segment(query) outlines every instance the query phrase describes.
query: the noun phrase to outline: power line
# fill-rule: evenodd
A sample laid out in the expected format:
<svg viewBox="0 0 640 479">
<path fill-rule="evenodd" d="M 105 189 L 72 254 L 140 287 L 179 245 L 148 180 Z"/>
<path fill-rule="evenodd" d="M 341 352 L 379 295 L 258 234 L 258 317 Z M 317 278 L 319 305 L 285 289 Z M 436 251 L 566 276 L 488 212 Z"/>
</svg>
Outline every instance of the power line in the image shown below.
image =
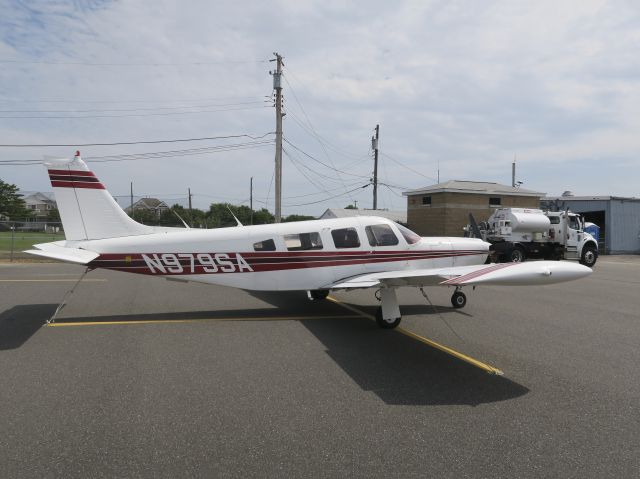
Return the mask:
<svg viewBox="0 0 640 479">
<path fill-rule="evenodd" d="M 4 115 L 0 116 L 0 119 L 76 119 L 99 118 L 114 118 L 137 117 L 162 116 L 167 116 L 191 114 L 213 113 L 218 112 L 236 111 L 266 108 L 270 108 L 269 104 L 261 106 L 233 108 L 211 109 L 193 111 L 177 112 L 147 113 L 140 113 L 116 115 L 77 115 L 73 116 L 57 115 L 48 115 L 44 116 L 40 115 L 30 115 L 26 116 L 22 115 Z"/>
<path fill-rule="evenodd" d="M 298 151 L 312 160 L 324 166 L 337 172 L 351 176 L 362 178 L 369 178 L 365 175 L 358 175 L 340 170 L 321 161 L 307 153 L 295 145 L 290 142 L 286 137 L 284 141 L 292 147 Z"/>
<path fill-rule="evenodd" d="M 304 108 L 298 98 L 292 86 L 285 75 L 285 80 L 293 93 L 294 97 L 307 121 L 310 132 L 306 127 L 306 126 L 299 121 L 296 122 L 311 135 L 339 154 L 345 157 L 349 156 L 353 158 L 357 156 L 356 154 L 343 150 L 332 143 L 317 132 L 313 126 Z M 289 68 L 288 73 L 300 83 L 304 89 L 304 86 L 300 80 Z M 297 117 L 292 112 L 292 117 Z"/>
<path fill-rule="evenodd" d="M 434 181 L 435 181 L 435 178 L 427 176 L 416 170 L 404 164 L 390 156 L 388 154 L 382 153 L 382 155 L 398 164 L 400 166 L 427 179 Z"/>
<path fill-rule="evenodd" d="M 115 104 L 138 103 L 159 103 L 163 104 L 172 103 L 195 102 L 223 101 L 238 100 L 243 100 L 256 99 L 252 96 L 235 96 L 230 97 L 202 98 L 197 98 L 173 100 L 169 100 L 165 99 L 161 100 L 79 100 L 75 99 L 71 100 L 59 99 L 24 99 L 8 98 L 0 99 L 0 103 L 73 103 L 96 104 Z"/>
<path fill-rule="evenodd" d="M 218 104 L 206 105 L 186 105 L 170 107 L 137 108 L 119 109 L 99 109 L 67 110 L 0 110 L 0 113 L 79 113 L 102 112 L 125 112 L 146 111 L 169 110 L 177 110 L 195 108 L 207 108 L 233 106 L 257 104 L 264 104 L 267 100 L 262 100 L 258 101 L 254 101 Z"/>
<path fill-rule="evenodd" d="M 111 155 L 105 156 L 89 156 L 84 158 L 87 162 L 94 163 L 101 163 L 168 158 L 180 157 L 224 152 L 256 148 L 274 144 L 273 140 L 263 140 L 259 141 L 215 146 L 193 149 L 163 151 L 134 154 Z M 0 166 L 25 166 L 38 165 L 42 164 L 42 160 L 28 159 L 26 160 L 0 160 Z"/>
<path fill-rule="evenodd" d="M 306 179 L 313 185 L 318 189 L 325 193 L 330 194 L 322 184 L 317 183 L 308 176 L 305 172 L 301 170 L 297 163 L 298 163 L 289 153 L 285 148 L 283 150 L 285 154 L 290 160 L 294 166 L 300 173 Z M 306 166 L 301 163 L 301 166 L 307 167 Z"/>
<path fill-rule="evenodd" d="M 310 193 L 301 195 L 297 195 L 285 197 L 282 198 L 284 199 L 291 199 L 307 197 L 311 196 L 315 196 L 321 193 L 322 192 L 317 192 L 315 193 Z M 333 188 L 329 188 L 325 191 L 327 192 L 331 192 L 344 189 L 342 185 L 338 187 Z M 347 186 L 349 188 L 359 184 L 361 183 L 357 182 L 356 183 L 352 183 Z"/>
<path fill-rule="evenodd" d="M 260 141 L 209 147 L 196 149 L 153 152 L 137 154 L 118 155 L 91 157 L 85 157 L 84 159 L 89 162 L 96 163 L 139 160 L 188 156 L 229 151 L 254 148 L 273 144 L 273 140 Z"/>
<path fill-rule="evenodd" d="M 298 161 L 299 164 L 307 170 L 315 175 L 332 181 L 339 182 L 344 184 L 341 179 L 336 177 L 327 175 L 323 173 L 321 173 L 313 169 L 312 168 L 301 161 Z M 292 159 L 292 153 L 287 151 L 290 159 Z M 285 151 L 284 148 L 283 151 Z"/>
<path fill-rule="evenodd" d="M 358 187 L 340 194 L 332 196 L 316 201 L 306 203 L 294 204 L 288 204 L 284 206 L 288 206 L 286 207 L 302 206 L 311 205 L 320 203 L 333 199 L 343 196 L 347 195 L 361 189 L 367 188 L 371 184 L 365 184 L 365 185 Z"/>
<path fill-rule="evenodd" d="M 402 198 L 403 196 L 403 195 L 398 193 L 389 185 L 385 183 L 378 183 L 381 185 L 386 187 L 390 191 L 397 196 Z"/>
<path fill-rule="evenodd" d="M 259 136 L 254 136 L 250 134 L 241 134 L 221 136 L 204 137 L 181 139 L 155 140 L 147 141 L 134 141 L 122 142 L 100 143 L 86 143 L 64 144 L 0 144 L 0 147 L 78 147 L 101 146 L 135 145 L 140 144 L 152 144 L 169 143 L 188 142 L 240 138 L 245 137 L 254 140 L 258 140 L 274 133 L 272 132 L 268 132 Z"/>
<path fill-rule="evenodd" d="M 357 154 L 348 152 L 337 147 L 329 142 L 316 132 L 313 128 L 306 125 L 301 120 L 293 111 L 289 110 L 288 113 L 293 121 L 308 134 L 317 141 L 324 147 L 326 146 L 336 154 L 348 159 L 361 158 Z"/>
<path fill-rule="evenodd" d="M 115 62 L 109 63 L 79 62 L 73 62 L 38 60 L 24 60 L 0 59 L 0 63 L 7 64 L 34 64 L 57 65 L 93 66 L 126 67 L 147 67 L 178 66 L 205 66 L 231 64 L 255 64 L 266 63 L 270 60 L 241 60 L 219 61 L 186 62 L 166 63 L 153 62 L 149 63 L 119 63 Z"/>
</svg>

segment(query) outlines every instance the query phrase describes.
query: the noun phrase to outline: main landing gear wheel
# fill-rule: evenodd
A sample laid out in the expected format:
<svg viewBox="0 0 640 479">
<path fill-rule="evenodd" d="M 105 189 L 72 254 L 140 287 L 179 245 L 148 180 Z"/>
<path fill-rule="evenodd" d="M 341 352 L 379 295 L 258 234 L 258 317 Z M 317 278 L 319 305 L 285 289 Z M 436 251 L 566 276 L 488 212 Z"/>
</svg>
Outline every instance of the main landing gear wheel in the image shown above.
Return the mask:
<svg viewBox="0 0 640 479">
<path fill-rule="evenodd" d="M 398 326 L 401 321 L 401 317 L 386 319 L 383 318 L 382 307 L 379 307 L 376 313 L 376 324 L 383 329 L 392 329 Z"/>
<path fill-rule="evenodd" d="M 312 300 L 322 300 L 326 299 L 329 294 L 330 290 L 311 290 L 310 292 L 309 290 L 309 295 Z"/>
<path fill-rule="evenodd" d="M 457 309 L 462 308 L 466 305 L 467 299 L 465 294 L 461 291 L 457 291 L 455 292 L 454 292 L 451 298 L 451 303 L 453 307 Z"/>
</svg>

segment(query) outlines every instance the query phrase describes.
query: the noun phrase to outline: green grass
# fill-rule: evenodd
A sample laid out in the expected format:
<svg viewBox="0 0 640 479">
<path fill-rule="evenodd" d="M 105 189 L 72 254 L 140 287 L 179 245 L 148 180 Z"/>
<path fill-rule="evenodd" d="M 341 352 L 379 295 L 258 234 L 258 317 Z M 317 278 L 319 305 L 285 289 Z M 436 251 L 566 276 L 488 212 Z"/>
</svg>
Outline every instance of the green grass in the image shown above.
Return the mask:
<svg viewBox="0 0 640 479">
<path fill-rule="evenodd" d="M 17 231 L 14 233 L 13 244 L 14 254 L 30 248 L 35 244 L 56 241 L 65 239 L 64 234 L 60 233 L 56 234 L 24 231 Z M 12 248 L 12 231 L 0 231 L 0 252 L 5 253 L 9 253 Z"/>
</svg>

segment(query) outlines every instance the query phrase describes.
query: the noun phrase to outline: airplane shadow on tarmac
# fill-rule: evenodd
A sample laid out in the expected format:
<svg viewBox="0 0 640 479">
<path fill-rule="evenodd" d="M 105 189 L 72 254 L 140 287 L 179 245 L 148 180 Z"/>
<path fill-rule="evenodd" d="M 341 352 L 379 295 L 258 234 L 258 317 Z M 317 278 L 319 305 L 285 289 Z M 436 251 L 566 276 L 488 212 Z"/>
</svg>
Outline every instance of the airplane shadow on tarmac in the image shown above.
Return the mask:
<svg viewBox="0 0 640 479">
<path fill-rule="evenodd" d="M 34 334 L 39 330 L 54 313 L 58 305 L 56 304 L 35 304 L 33 305 L 21 305 L 15 306 L 7 310 L 0 314 L 0 350 L 6 350 L 19 348 Z"/>
<path fill-rule="evenodd" d="M 309 320 L 300 321 L 326 348 L 327 353 L 363 390 L 372 392 L 387 404 L 398 405 L 476 405 L 513 399 L 527 394 L 529 389 L 503 376 L 491 375 L 469 364 L 393 330 L 382 330 L 372 320 L 361 318 L 332 319 L 323 321 Z M 302 293 L 278 293 L 250 292 L 253 296 L 285 310 L 309 300 Z M 401 307 L 406 314 L 411 310 L 418 310 L 422 315 L 454 310 L 436 306 L 436 312 L 430 306 Z M 374 315 L 376 309 L 358 306 L 363 311 Z M 331 302 L 317 301 L 319 306 Z"/>
</svg>

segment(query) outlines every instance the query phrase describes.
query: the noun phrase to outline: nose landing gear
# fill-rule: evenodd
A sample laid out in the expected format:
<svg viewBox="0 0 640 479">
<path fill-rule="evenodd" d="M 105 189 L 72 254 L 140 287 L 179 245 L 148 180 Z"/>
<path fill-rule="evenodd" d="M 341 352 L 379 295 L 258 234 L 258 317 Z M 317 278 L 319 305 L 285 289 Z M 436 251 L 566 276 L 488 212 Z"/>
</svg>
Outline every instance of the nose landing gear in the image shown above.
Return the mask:
<svg viewBox="0 0 640 479">
<path fill-rule="evenodd" d="M 395 288 L 386 288 L 384 287 L 379 290 L 381 304 L 376 313 L 376 322 L 378 326 L 384 329 L 392 329 L 398 326 L 401 321 L 401 315 L 396 295 Z"/>
</svg>

